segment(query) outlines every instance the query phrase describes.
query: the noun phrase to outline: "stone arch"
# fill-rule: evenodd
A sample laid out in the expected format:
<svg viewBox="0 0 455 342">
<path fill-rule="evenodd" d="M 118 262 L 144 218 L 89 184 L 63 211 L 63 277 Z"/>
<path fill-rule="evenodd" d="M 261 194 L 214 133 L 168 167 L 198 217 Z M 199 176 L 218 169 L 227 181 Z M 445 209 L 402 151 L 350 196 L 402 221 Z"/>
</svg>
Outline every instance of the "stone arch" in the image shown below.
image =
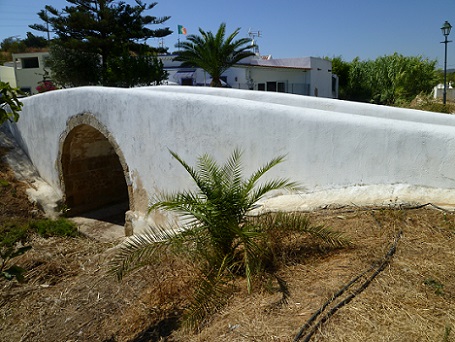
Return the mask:
<svg viewBox="0 0 455 342">
<path fill-rule="evenodd" d="M 60 138 L 59 150 L 59 169 L 61 188 L 64 194 L 64 199 L 69 215 L 73 216 L 107 207 L 113 205 L 119 205 L 123 212 L 133 208 L 131 183 L 127 164 L 119 146 L 108 130 L 92 114 L 85 113 L 71 117 L 67 123 L 67 128 Z"/>
</svg>

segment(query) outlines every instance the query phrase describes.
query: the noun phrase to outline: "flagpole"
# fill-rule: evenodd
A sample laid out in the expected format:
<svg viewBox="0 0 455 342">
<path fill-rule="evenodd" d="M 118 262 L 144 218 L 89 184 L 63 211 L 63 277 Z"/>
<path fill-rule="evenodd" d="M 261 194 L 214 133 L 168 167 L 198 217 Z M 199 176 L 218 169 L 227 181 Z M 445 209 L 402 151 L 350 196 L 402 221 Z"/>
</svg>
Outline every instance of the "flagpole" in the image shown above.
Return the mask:
<svg viewBox="0 0 455 342">
<path fill-rule="evenodd" d="M 180 51 L 180 43 L 181 27 L 183 26 L 179 25 L 178 26 L 178 51 Z"/>
<path fill-rule="evenodd" d="M 183 25 L 178 25 L 178 51 L 180 51 L 180 35 L 182 34 L 186 35 L 186 28 L 183 27 Z"/>
</svg>

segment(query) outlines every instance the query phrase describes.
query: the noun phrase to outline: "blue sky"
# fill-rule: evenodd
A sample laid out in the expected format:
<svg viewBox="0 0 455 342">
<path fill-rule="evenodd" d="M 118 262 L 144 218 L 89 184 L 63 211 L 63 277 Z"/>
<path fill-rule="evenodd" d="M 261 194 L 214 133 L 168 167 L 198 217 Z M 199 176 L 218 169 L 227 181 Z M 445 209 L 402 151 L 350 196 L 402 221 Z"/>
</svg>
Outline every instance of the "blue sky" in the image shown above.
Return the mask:
<svg viewBox="0 0 455 342">
<path fill-rule="evenodd" d="M 177 33 L 177 25 L 183 25 L 190 34 L 198 33 L 199 27 L 207 31 L 216 31 L 221 22 L 226 22 L 228 34 L 240 26 L 240 36 L 247 37 L 249 29 L 261 32 L 262 37 L 257 40 L 261 54 L 270 54 L 275 58 L 300 57 L 308 56 L 323 57 L 341 56 L 344 60 L 349 61 L 358 56 L 361 60 L 372 59 L 397 52 L 406 56 L 414 56 L 421 55 L 427 58 L 438 60 L 438 66 L 442 67 L 444 55 L 444 45 L 439 43 L 443 40 L 440 28 L 446 19 L 455 25 L 455 0 L 440 0 L 436 2 L 428 0 L 322 0 L 318 1 L 298 0 L 277 1 L 263 0 L 234 0 L 226 1 L 204 0 L 157 0 L 157 5 L 149 14 L 157 16 L 172 16 L 165 24 L 175 32 L 164 39 L 164 43 L 172 52 L 179 37 Z M 60 9 L 67 5 L 66 0 L 0 0 L 0 41 L 11 36 L 25 37 L 27 30 L 37 34 L 42 34 L 27 27 L 29 24 L 40 23 L 37 12 L 48 4 Z M 448 45 L 448 68 L 455 68 L 455 42 Z M 455 40 L 455 27 L 449 37 Z M 151 40 L 149 44 L 157 46 L 160 42 Z M 181 35 L 179 39 L 184 40 L 185 36 Z"/>
</svg>

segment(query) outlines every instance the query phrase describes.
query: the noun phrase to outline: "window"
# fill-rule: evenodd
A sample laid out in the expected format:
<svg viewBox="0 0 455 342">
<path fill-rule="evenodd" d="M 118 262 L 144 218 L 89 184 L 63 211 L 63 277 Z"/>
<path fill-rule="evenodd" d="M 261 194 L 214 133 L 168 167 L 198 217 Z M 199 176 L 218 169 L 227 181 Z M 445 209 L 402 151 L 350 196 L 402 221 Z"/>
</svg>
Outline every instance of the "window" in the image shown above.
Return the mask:
<svg viewBox="0 0 455 342">
<path fill-rule="evenodd" d="M 193 86 L 193 78 L 181 78 L 181 85 L 189 86 Z"/>
<path fill-rule="evenodd" d="M 30 95 L 32 94 L 31 89 L 30 87 L 21 87 L 20 90 L 25 93 L 29 95 Z"/>
<path fill-rule="evenodd" d="M 277 86 L 276 82 L 267 82 L 267 91 L 272 91 L 276 92 L 277 90 Z"/>
<path fill-rule="evenodd" d="M 39 61 L 38 57 L 30 57 L 28 58 L 22 58 L 21 61 L 22 67 L 23 69 L 34 68 L 39 68 Z"/>
<path fill-rule="evenodd" d="M 258 90 L 261 91 L 265 91 L 265 83 L 259 83 L 258 86 Z"/>
<path fill-rule="evenodd" d="M 280 92 L 284 93 L 286 92 L 285 83 L 283 82 L 278 82 L 277 85 L 277 91 Z"/>
</svg>

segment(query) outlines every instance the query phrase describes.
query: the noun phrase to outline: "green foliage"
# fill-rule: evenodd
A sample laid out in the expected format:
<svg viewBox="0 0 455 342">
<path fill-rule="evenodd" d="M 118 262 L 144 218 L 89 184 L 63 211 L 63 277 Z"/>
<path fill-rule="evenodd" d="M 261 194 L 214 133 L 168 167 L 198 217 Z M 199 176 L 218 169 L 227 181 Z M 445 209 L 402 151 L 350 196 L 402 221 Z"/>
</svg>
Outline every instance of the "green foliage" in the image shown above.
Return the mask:
<svg viewBox="0 0 455 342">
<path fill-rule="evenodd" d="M 43 32 L 47 32 L 47 25 L 51 28 L 56 38 L 52 42 L 53 48 L 50 52 L 54 80 L 61 85 L 84 85 L 97 84 L 113 86 L 122 86 L 148 73 L 156 77 L 162 77 L 163 73 L 155 70 L 162 67 L 153 60 L 144 57 L 162 50 L 158 48 L 154 48 L 144 43 L 147 39 L 164 37 L 172 33 L 169 28 L 164 27 L 153 30 L 147 26 L 164 24 L 170 17 L 156 17 L 143 14 L 155 7 L 157 3 L 146 4 L 140 0 L 136 0 L 136 5 L 131 5 L 124 2 L 117 2 L 113 0 L 66 0 L 71 4 L 60 11 L 53 7 L 48 5 L 37 14 L 46 25 L 38 24 L 29 27 Z M 129 68 L 125 79 L 118 80 L 115 65 L 120 64 L 125 65 L 133 60 L 128 56 L 140 56 L 139 61 L 148 61 L 141 64 L 141 70 Z M 159 78 L 147 82 L 148 84 L 163 81 Z M 126 71 L 121 72 L 124 76 Z M 76 80 L 72 81 L 74 75 Z"/>
<path fill-rule="evenodd" d="M 29 235 L 29 228 L 28 223 L 19 221 L 8 221 L 0 224 L 0 248 L 7 247 L 13 247 L 19 243 L 23 244 L 26 242 Z"/>
<path fill-rule="evenodd" d="M 0 247 L 12 247 L 19 243 L 24 244 L 26 243 L 31 234 L 36 233 L 41 236 L 46 238 L 49 237 L 76 237 L 80 236 L 77 226 L 72 222 L 64 218 L 59 218 L 55 220 L 44 218 L 46 219 L 28 220 L 9 220 L 0 224 Z"/>
<path fill-rule="evenodd" d="M 33 221 L 30 224 L 30 228 L 41 236 L 46 238 L 51 236 L 70 237 L 76 237 L 80 235 L 79 231 L 74 223 L 64 218 L 60 218 L 55 220 L 45 219 Z"/>
<path fill-rule="evenodd" d="M 12 88 L 9 83 L 7 83 L 0 81 L 0 125 L 7 120 L 18 122 L 17 121 L 19 118 L 19 113 L 23 105 L 21 101 L 18 99 L 18 95 L 24 95 L 20 90 L 16 88 Z M 7 105 L 10 110 L 7 110 Z"/>
<path fill-rule="evenodd" d="M 27 251 L 33 247 L 29 246 L 23 246 L 21 247 L 12 247 L 0 248 L 0 275 L 7 280 L 11 280 L 15 279 L 22 284 L 25 280 L 23 274 L 27 271 L 16 264 L 10 265 L 11 258 L 12 259 L 23 254 Z"/>
<path fill-rule="evenodd" d="M 26 47 L 25 43 L 21 40 L 15 37 L 8 37 L 3 40 L 0 44 L 0 49 L 5 52 L 14 53 L 21 53 L 26 51 Z"/>
<path fill-rule="evenodd" d="M 29 32 L 26 33 L 26 38 L 22 40 L 22 41 L 27 48 L 35 48 L 42 49 L 47 48 L 49 44 L 48 40 L 43 37 L 34 35 L 33 33 Z"/>
<path fill-rule="evenodd" d="M 330 59 L 332 64 L 332 73 L 338 76 L 339 84 L 339 98 L 342 99 L 346 99 L 348 86 L 350 67 L 350 63 L 343 61 L 341 56 L 340 56 Z"/>
<path fill-rule="evenodd" d="M 435 68 L 436 66 L 436 61 L 431 61 L 420 56 L 416 57 L 406 57 L 396 53 L 392 55 L 379 57 L 375 60 L 362 61 L 356 57 L 351 63 L 343 62 L 339 56 L 332 60 L 334 67 L 334 73 L 340 72 L 339 76 L 340 84 L 340 98 L 346 100 L 366 102 L 387 105 L 396 105 L 404 102 L 408 103 L 421 93 L 428 94 L 438 82 L 438 73 Z"/>
<path fill-rule="evenodd" d="M 119 279 L 123 278 L 127 273 L 146 264 L 157 262 L 162 254 L 170 252 L 190 260 L 196 267 L 195 289 L 191 303 L 185 313 L 185 322 L 190 327 L 197 327 L 207 315 L 224 305 L 232 294 L 233 281 L 238 277 L 245 277 L 248 291 L 251 292 L 255 286 L 261 286 L 265 280 L 274 278 L 280 285 L 284 298 L 287 293 L 285 283 L 275 274 L 283 245 L 281 237 L 292 232 L 299 234 L 309 233 L 334 246 L 341 246 L 348 242 L 340 235 L 322 226 L 312 227 L 306 218 L 295 214 L 266 215 L 261 217 L 250 216 L 250 212 L 257 207 L 259 201 L 273 190 L 298 190 L 297 184 L 284 178 L 274 179 L 258 184 L 259 179 L 266 173 L 284 160 L 283 156 L 275 158 L 244 180 L 242 174 L 241 152 L 236 149 L 224 165 L 219 165 L 212 156 L 204 155 L 198 158 L 197 168 L 191 167 L 175 153 L 171 152 L 172 156 L 184 167 L 196 184 L 197 190 L 163 194 L 152 203 L 148 210 L 164 210 L 177 213 L 186 224 L 186 229 L 151 227 L 147 234 L 132 237 L 126 242 L 113 262 L 113 270 Z"/>
<path fill-rule="evenodd" d="M 424 284 L 428 286 L 434 290 L 435 294 L 440 295 L 444 295 L 444 285 L 440 282 L 432 278 L 428 278 L 424 280 Z"/>
<path fill-rule="evenodd" d="M 95 85 L 99 84 L 101 76 L 101 63 L 98 55 L 66 48 L 56 43 L 52 43 L 50 47 L 50 57 L 48 61 L 50 67 L 52 71 L 52 77 L 54 82 L 63 87 L 74 87 L 88 85 Z"/>
<path fill-rule="evenodd" d="M 168 77 L 168 73 L 163 68 L 163 63 L 153 55 L 150 54 L 146 55 L 140 55 L 136 56 L 126 52 L 123 56 L 112 58 L 109 62 L 108 67 L 109 81 L 110 85 L 122 87 L 145 86 L 159 84 Z"/>
<path fill-rule="evenodd" d="M 48 41 L 44 37 L 36 36 L 30 32 L 26 32 L 26 38 L 21 40 L 15 37 L 9 37 L 4 39 L 0 44 L 0 50 L 11 53 L 21 53 L 26 52 L 30 49 L 35 49 L 46 48 L 48 45 Z"/>
<path fill-rule="evenodd" d="M 32 246 L 26 245 L 30 236 L 34 233 L 46 238 L 55 236 L 64 237 L 76 237 L 80 235 L 75 224 L 68 220 L 61 218 L 56 220 L 46 219 L 28 221 L 20 220 L 10 220 L 0 224 L 0 277 L 10 280 L 16 279 L 19 283 L 25 281 L 23 274 L 27 271 L 16 264 L 12 264 L 12 260 L 28 251 Z"/>
<path fill-rule="evenodd" d="M 183 62 L 181 66 L 196 67 L 201 68 L 210 74 L 212 78 L 211 87 L 221 87 L 221 75 L 234 64 L 247 57 L 254 55 L 251 49 L 255 46 L 251 45 L 251 40 L 247 38 L 235 39 L 241 29 L 239 27 L 225 39 L 226 29 L 226 24 L 222 23 L 215 35 L 211 32 L 206 32 L 199 27 L 200 35 L 189 35 L 186 41 L 176 45 L 179 48 L 178 55 L 174 60 Z"/>
<path fill-rule="evenodd" d="M 23 275 L 26 270 L 14 264 L 10 264 L 12 259 L 23 254 L 31 248 L 31 246 L 24 246 L 28 237 L 29 233 L 27 225 L 19 222 L 10 222 L 0 225 L 0 276 L 8 280 L 13 280 L 15 279 L 19 282 L 24 282 L 24 278 Z"/>
<path fill-rule="evenodd" d="M 17 53 L 32 52 L 46 48 L 48 45 L 48 41 L 44 37 L 34 36 L 31 32 L 27 32 L 27 37 L 21 40 L 15 37 L 9 37 L 0 42 L 0 65 L 2 65 L 6 62 L 12 61 L 12 54 Z"/>
</svg>

